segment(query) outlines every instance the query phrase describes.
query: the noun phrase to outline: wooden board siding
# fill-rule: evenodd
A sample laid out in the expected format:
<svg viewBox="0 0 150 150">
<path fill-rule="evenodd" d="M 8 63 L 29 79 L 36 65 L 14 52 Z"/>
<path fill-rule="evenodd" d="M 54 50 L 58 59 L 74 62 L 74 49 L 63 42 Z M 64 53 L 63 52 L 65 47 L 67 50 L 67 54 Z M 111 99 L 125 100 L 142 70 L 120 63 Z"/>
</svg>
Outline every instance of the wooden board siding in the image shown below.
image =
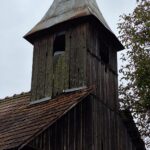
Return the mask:
<svg viewBox="0 0 150 150">
<path fill-rule="evenodd" d="M 136 145 L 131 139 L 127 129 L 119 116 L 118 98 L 117 65 L 117 52 L 114 48 L 114 44 L 112 38 L 103 29 L 105 28 L 96 25 L 95 22 L 90 23 L 88 22 L 80 22 L 61 27 L 57 32 L 52 34 L 46 39 L 46 37 L 35 44 L 35 48 L 37 47 L 38 54 L 34 54 L 40 57 L 33 59 L 38 66 L 38 71 L 37 75 L 41 77 L 36 78 L 38 86 L 43 80 L 46 88 L 43 90 L 43 83 L 35 89 L 37 90 L 32 93 L 37 93 L 36 98 L 43 94 L 43 97 L 50 95 L 55 96 L 58 94 L 62 93 L 63 89 L 70 88 L 95 85 L 96 88 L 92 95 L 87 98 L 70 111 L 45 131 L 28 144 L 30 146 L 40 150 L 136 150 Z M 65 30 L 66 45 L 65 52 L 58 56 L 53 56 L 53 42 L 56 35 L 63 30 Z M 42 67 L 45 63 L 37 64 L 37 59 L 41 61 L 46 61 L 46 66 Z M 47 43 L 47 47 L 41 43 Z M 40 52 L 43 48 L 48 49 Z M 45 52 L 47 57 L 40 55 L 45 55 Z M 49 44 L 51 45 L 48 51 Z M 34 80 L 32 85 L 35 85 Z M 35 66 L 34 70 L 36 70 Z"/>
<path fill-rule="evenodd" d="M 69 29 L 67 42 L 71 43 L 70 44 L 68 48 L 69 50 L 69 86 L 70 84 L 69 88 L 80 87 L 85 85 L 86 75 L 86 41 L 86 25 L 84 22 L 83 24 L 77 25 L 70 29 Z"/>
<path fill-rule="evenodd" d="M 55 96 L 61 93 L 65 89 L 84 86 L 86 82 L 86 33 L 87 33 L 86 29 L 87 23 L 83 23 L 79 25 L 76 24 L 71 27 L 65 31 L 65 36 L 66 44 L 65 42 L 66 47 L 64 53 L 60 55 L 53 56 L 53 46 L 54 40 L 57 34 L 63 30 L 65 30 L 61 28 L 56 32 L 43 36 L 34 42 L 34 51 L 33 66 L 32 85 L 31 89 L 32 93 L 32 97 L 31 100 L 35 100 L 51 96 Z"/>
<path fill-rule="evenodd" d="M 60 92 L 58 92 L 59 94 L 63 91 L 62 90 L 69 88 L 73 88 L 85 86 L 86 78 L 86 28 L 87 24 L 85 23 L 83 23 L 79 25 L 74 25 L 67 30 L 66 30 L 65 34 L 66 40 L 66 46 L 65 53 L 60 56 L 57 56 L 60 58 L 55 58 L 55 55 L 53 59 L 56 59 L 58 63 L 53 65 L 54 69 L 54 81 L 53 90 L 55 91 L 57 91 L 58 88 Z M 55 92 L 52 94 L 56 95 L 56 92 Z"/>
<path fill-rule="evenodd" d="M 52 96 L 52 87 L 53 81 L 52 83 L 53 79 L 52 81 L 53 77 L 53 58 L 52 60 L 53 52 L 53 43 L 54 39 L 52 35 L 50 33 L 47 38 L 47 42 L 46 46 L 47 44 L 46 49 L 47 49 L 46 54 L 47 58 L 46 56 L 46 66 L 45 81 L 45 95 L 43 96 L 47 97 Z"/>
<path fill-rule="evenodd" d="M 105 105 L 98 100 L 95 96 L 90 96 L 81 102 L 74 108 L 50 127 L 44 132 L 29 143 L 30 146 L 40 150 L 136 150 L 136 145 L 133 144 L 131 139 L 128 133 L 126 128 L 121 120 L 119 115 L 115 112 L 111 110 Z"/>
<path fill-rule="evenodd" d="M 87 80 L 87 85 L 90 85 L 95 84 L 97 88 L 95 95 L 107 105 L 113 109 L 116 110 L 118 109 L 117 88 L 118 84 L 117 79 L 117 53 L 114 49 L 113 44 L 109 36 L 103 32 L 103 28 L 99 28 L 101 27 L 95 25 L 94 23 L 92 24 L 89 23 L 87 27 L 87 63 L 86 67 L 87 69 L 86 75 L 87 77 L 86 82 Z M 108 52 L 109 58 L 109 63 L 104 62 L 103 57 L 105 56 L 101 55 L 101 51 L 105 51 L 104 47 L 105 49 L 104 43 L 109 49 L 109 54 Z M 111 101 L 110 99 L 111 96 Z"/>
<path fill-rule="evenodd" d="M 118 125 L 117 123 L 118 130 L 117 135 L 118 133 L 118 149 L 120 150 L 129 149 L 134 150 L 135 148 L 135 147 L 132 143 L 131 139 L 127 133 L 127 130 L 124 125 L 120 119 L 120 118 L 117 117 L 117 121 Z"/>
<path fill-rule="evenodd" d="M 54 124 L 48 129 L 40 135 L 34 140 L 29 144 L 37 149 L 46 150 L 91 150 L 93 145 L 91 134 L 92 136 L 92 127 L 91 122 L 92 124 L 91 111 L 91 102 L 85 100 L 79 104 L 78 107 L 77 107 L 73 109 L 58 121 Z"/>
<path fill-rule="evenodd" d="M 52 84 L 53 92 L 53 96 L 60 95 L 63 91 L 63 90 L 68 88 L 68 81 L 69 79 L 68 64 L 66 60 L 66 55 L 64 51 L 64 54 L 58 55 L 53 57 L 53 86 Z"/>
<path fill-rule="evenodd" d="M 117 53 L 113 48 L 113 44 L 111 44 L 109 36 L 107 41 L 107 36 L 103 34 L 103 29 L 97 27 L 85 22 L 81 23 L 70 26 L 65 30 L 66 44 L 66 48 L 64 54 L 57 56 L 53 56 L 53 46 L 54 38 L 58 33 L 62 31 L 60 28 L 57 32 L 55 32 L 50 35 L 41 38 L 35 42 L 35 51 L 34 58 L 33 67 L 32 90 L 33 100 L 43 98 L 49 96 L 55 96 L 58 94 L 62 93 L 63 90 L 69 88 L 80 87 L 85 85 L 89 86 L 95 84 L 97 88 L 95 93 L 103 102 L 111 107 L 116 109 L 118 104 L 117 103 L 117 63 L 116 59 Z M 104 50 L 104 44 L 109 47 L 109 64 L 106 64 L 103 60 L 103 56 L 100 55 L 100 51 Z M 110 102 L 109 97 L 113 97 Z"/>
<path fill-rule="evenodd" d="M 52 95 L 52 77 L 53 73 L 52 56 L 52 48 L 53 36 L 46 36 L 45 38 L 41 38 L 37 40 L 34 44 L 34 48 L 33 65 L 32 79 L 32 83 L 31 90 L 32 90 L 31 94 L 31 100 L 37 100 L 42 98 L 47 97 Z"/>
<path fill-rule="evenodd" d="M 121 115 L 110 108 L 96 97 L 93 92 L 93 89 L 89 88 L 83 90 L 71 93 L 61 95 L 55 99 L 49 101 L 45 103 L 41 103 L 36 105 L 29 105 L 30 97 L 30 93 L 25 94 L 16 96 L 8 99 L 3 100 L 0 104 L 0 134 L 0 150 L 16 148 L 27 150 L 29 148 L 37 150 L 104 150 L 145 150 L 144 146 L 144 142 L 141 140 L 140 135 L 134 123 L 130 112 L 122 112 Z"/>
<path fill-rule="evenodd" d="M 32 74 L 32 80 L 31 87 L 32 91 L 31 95 L 32 99 L 36 99 L 37 97 L 36 98 L 37 92 L 36 94 L 37 88 L 37 84 L 38 84 L 37 80 L 38 74 L 37 75 L 38 71 L 38 65 L 36 65 L 38 62 L 38 46 L 35 42 L 34 46 L 33 57 Z"/>
<path fill-rule="evenodd" d="M 33 66 L 32 85 L 32 89 L 31 87 L 32 95 L 31 100 L 37 100 L 45 97 L 49 97 L 53 95 L 57 95 L 56 93 L 60 94 L 63 90 L 63 89 L 68 88 L 68 72 L 66 58 L 65 54 L 62 56 L 58 58 L 56 57 L 58 56 L 53 56 L 53 50 L 54 34 L 50 34 L 46 36 L 41 38 L 35 42 L 34 47 L 34 53 Z"/>
<path fill-rule="evenodd" d="M 38 46 L 39 55 L 38 58 L 38 75 L 37 80 L 39 84 L 37 86 L 37 99 L 39 99 L 43 98 L 43 96 L 45 93 L 45 82 L 46 66 L 46 62 L 45 64 L 46 60 L 46 56 L 47 48 L 46 50 L 47 45 L 46 41 L 48 40 L 45 39 L 39 39 L 38 44 L 37 42 Z"/>
<path fill-rule="evenodd" d="M 50 125 L 54 124 L 57 120 L 63 116 L 73 108 L 86 97 L 93 91 L 93 88 L 87 88 L 75 92 L 65 93 L 64 93 L 56 98 L 42 103 L 43 102 L 36 104 L 30 104 L 30 93 L 18 95 L 10 98 L 5 99 L 0 102 L 0 150 L 6 150 L 14 148 L 19 147 L 20 149 L 27 145 L 29 142 L 41 133 L 45 131 Z M 42 138 L 45 138 L 45 134 L 44 137 L 40 138 L 41 141 L 46 141 Z M 39 144 L 40 142 L 39 141 L 35 144 Z M 79 116 L 76 116 L 76 121 L 78 117 Z M 85 111 L 88 111 L 88 107 L 87 110 Z"/>
</svg>

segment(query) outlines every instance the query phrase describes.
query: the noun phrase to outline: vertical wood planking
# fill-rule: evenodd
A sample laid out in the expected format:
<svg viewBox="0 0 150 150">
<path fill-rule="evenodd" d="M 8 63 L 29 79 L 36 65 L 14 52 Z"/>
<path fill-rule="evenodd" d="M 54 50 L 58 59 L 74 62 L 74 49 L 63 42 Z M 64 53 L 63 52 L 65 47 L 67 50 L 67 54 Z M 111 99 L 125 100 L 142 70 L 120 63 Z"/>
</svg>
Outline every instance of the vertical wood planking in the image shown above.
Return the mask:
<svg viewBox="0 0 150 150">
<path fill-rule="evenodd" d="M 54 56 L 53 60 L 53 64 L 54 78 L 53 92 L 54 96 L 61 94 L 63 91 L 65 89 L 69 86 L 67 86 L 69 76 L 67 66 L 68 65 L 66 61 L 66 58 L 65 53 L 63 54 Z"/>
<path fill-rule="evenodd" d="M 47 44 L 46 51 L 46 72 L 45 79 L 46 77 L 45 82 L 45 97 L 47 97 L 52 96 L 52 92 L 53 76 L 53 37 L 52 35 L 48 35 L 47 39 L 47 43 L 46 46 Z"/>
<path fill-rule="evenodd" d="M 86 24 L 82 24 L 79 26 L 75 26 L 70 32 L 70 65 L 69 72 L 70 70 L 69 80 L 70 78 L 70 86 L 71 88 L 83 86 L 85 85 L 86 77 Z"/>
<path fill-rule="evenodd" d="M 54 95 L 58 92 L 59 95 L 62 91 L 62 90 L 68 87 L 71 88 L 86 85 L 96 85 L 96 91 L 94 92 L 94 96 L 90 96 L 84 100 L 55 123 L 47 130 L 36 138 L 31 144 L 40 149 L 51 150 L 121 150 L 131 150 L 135 149 L 132 144 L 126 129 L 120 119 L 117 113 L 118 108 L 117 89 L 117 71 L 116 52 L 112 50 L 114 49 L 110 42 L 107 43 L 107 38 L 101 29 L 95 28 L 89 24 L 82 24 L 78 25 L 74 25 L 66 31 L 66 52 L 60 56 L 53 58 L 53 45 L 54 35 L 50 35 L 47 40 L 43 39 L 43 40 L 35 44 L 36 53 L 38 53 L 34 60 L 40 63 L 33 68 L 33 75 L 38 72 L 37 80 L 35 77 L 37 83 L 32 82 L 33 89 L 36 89 L 32 93 L 35 98 L 40 97 L 45 94 L 45 96 L 52 96 L 52 86 L 53 88 Z M 99 53 L 103 48 L 104 43 L 108 44 L 110 51 L 109 55 L 110 61 L 109 65 L 104 63 L 101 58 Z M 52 84 L 53 80 L 53 73 L 54 75 L 54 84 Z M 43 78 L 44 83 L 40 84 Z M 45 85 L 44 91 L 42 90 Z"/>
<path fill-rule="evenodd" d="M 133 145 L 131 140 L 127 132 L 127 130 L 121 120 L 119 116 L 114 116 L 117 115 L 113 112 L 112 112 L 99 102 L 92 96 L 91 96 L 84 100 L 55 123 L 41 134 L 34 139 L 29 145 L 31 145 L 37 149 L 46 150 L 102 150 L 135 150 L 135 146 Z M 113 118 L 116 117 L 116 120 Z M 116 121 L 116 125 L 115 124 Z"/>
<path fill-rule="evenodd" d="M 43 98 L 44 94 L 44 89 L 45 91 L 44 84 L 44 80 L 45 74 L 44 76 L 45 72 L 44 73 L 45 69 L 45 63 L 44 59 L 45 55 L 44 57 L 45 50 L 44 39 L 40 40 L 38 42 L 39 53 L 39 57 L 37 58 L 39 58 L 38 62 L 37 66 L 38 64 L 38 71 L 37 84 L 38 82 L 37 87 L 37 93 L 36 100 L 39 99 Z"/>
<path fill-rule="evenodd" d="M 34 47 L 34 53 L 33 66 L 32 89 L 32 100 L 35 100 L 43 98 L 47 96 L 51 96 L 51 86 L 52 88 L 51 79 L 51 75 L 53 74 L 52 67 L 52 59 L 51 55 L 52 51 L 52 41 L 47 37 L 42 38 L 44 39 L 40 39 L 35 42 Z"/>
<path fill-rule="evenodd" d="M 37 78 L 38 76 L 38 63 L 39 51 L 37 42 L 35 42 L 34 45 L 33 62 L 32 69 L 32 80 L 31 87 L 32 91 L 31 96 L 31 100 L 36 100 L 37 85 L 38 84 L 37 80 L 38 82 Z"/>
</svg>

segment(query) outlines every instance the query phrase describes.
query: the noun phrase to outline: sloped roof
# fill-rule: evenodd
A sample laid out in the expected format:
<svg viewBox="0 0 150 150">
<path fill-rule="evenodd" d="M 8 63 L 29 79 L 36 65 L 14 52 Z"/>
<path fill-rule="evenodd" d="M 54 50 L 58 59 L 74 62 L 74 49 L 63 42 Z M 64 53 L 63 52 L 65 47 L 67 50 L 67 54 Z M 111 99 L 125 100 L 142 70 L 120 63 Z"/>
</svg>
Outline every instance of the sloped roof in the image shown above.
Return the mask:
<svg viewBox="0 0 150 150">
<path fill-rule="evenodd" d="M 83 99 L 89 95 L 92 91 L 92 88 L 87 88 L 79 91 L 67 93 L 65 93 L 58 97 L 42 103 L 34 105 L 30 105 L 30 93 L 28 93 L 14 97 L 4 100 L 3 99 L 0 103 L 0 150 L 4 150 L 21 147 L 25 146 L 33 138 L 50 126 L 62 116 L 66 113 Z"/>
<path fill-rule="evenodd" d="M 120 50 L 124 49 L 124 47 L 112 31 L 105 20 L 102 14 L 97 5 L 96 0 L 54 0 L 51 6 L 39 23 L 38 23 L 23 37 L 33 44 L 32 38 L 33 38 L 36 33 L 37 36 L 40 32 L 41 31 L 48 29 L 55 26 L 56 25 L 79 18 L 84 17 L 90 16 L 94 16 L 98 20 L 101 25 L 103 25 L 106 30 L 114 40 L 113 41 L 116 47 L 116 50 Z"/>
<path fill-rule="evenodd" d="M 92 15 L 96 17 L 108 30 L 112 32 L 110 28 L 106 22 L 101 12 L 100 11 L 96 2 L 96 0 L 54 0 L 53 4 L 51 6 L 45 15 L 39 23 L 28 33 L 24 36 L 26 37 L 32 34 L 41 30 L 47 29 L 57 24 L 70 20 L 81 17 Z"/>
</svg>

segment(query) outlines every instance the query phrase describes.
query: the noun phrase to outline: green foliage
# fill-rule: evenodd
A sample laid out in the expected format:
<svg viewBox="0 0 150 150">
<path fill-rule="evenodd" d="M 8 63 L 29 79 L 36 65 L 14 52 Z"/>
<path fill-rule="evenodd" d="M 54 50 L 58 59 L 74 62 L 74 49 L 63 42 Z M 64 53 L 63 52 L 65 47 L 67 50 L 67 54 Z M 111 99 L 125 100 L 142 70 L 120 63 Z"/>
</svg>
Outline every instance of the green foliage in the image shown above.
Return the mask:
<svg viewBox="0 0 150 150">
<path fill-rule="evenodd" d="M 121 107 L 125 109 L 127 108 L 131 110 L 133 113 L 134 117 L 136 117 L 137 123 L 141 132 L 142 135 L 149 136 L 150 134 L 150 1 L 148 0 L 138 0 L 137 5 L 132 14 L 126 15 L 122 15 L 120 21 L 121 21 L 118 25 L 119 32 L 120 36 L 119 37 L 127 50 L 125 51 L 127 52 L 122 54 L 121 59 L 123 63 L 120 70 L 119 71 L 121 75 L 120 85 L 119 88 L 119 92 L 121 103 Z"/>
</svg>

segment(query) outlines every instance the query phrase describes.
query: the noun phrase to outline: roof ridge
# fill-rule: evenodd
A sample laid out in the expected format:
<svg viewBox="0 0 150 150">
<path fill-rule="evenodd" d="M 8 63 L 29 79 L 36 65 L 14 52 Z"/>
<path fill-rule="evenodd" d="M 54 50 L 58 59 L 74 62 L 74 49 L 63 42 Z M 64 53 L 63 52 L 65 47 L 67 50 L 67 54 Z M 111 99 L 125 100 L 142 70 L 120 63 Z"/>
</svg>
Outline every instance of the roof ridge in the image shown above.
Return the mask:
<svg viewBox="0 0 150 150">
<path fill-rule="evenodd" d="M 23 92 L 19 94 L 15 94 L 12 96 L 7 96 L 2 99 L 0 97 L 0 103 L 6 101 L 15 99 L 21 97 L 25 96 L 31 93 L 31 91 L 27 92 Z"/>
</svg>

